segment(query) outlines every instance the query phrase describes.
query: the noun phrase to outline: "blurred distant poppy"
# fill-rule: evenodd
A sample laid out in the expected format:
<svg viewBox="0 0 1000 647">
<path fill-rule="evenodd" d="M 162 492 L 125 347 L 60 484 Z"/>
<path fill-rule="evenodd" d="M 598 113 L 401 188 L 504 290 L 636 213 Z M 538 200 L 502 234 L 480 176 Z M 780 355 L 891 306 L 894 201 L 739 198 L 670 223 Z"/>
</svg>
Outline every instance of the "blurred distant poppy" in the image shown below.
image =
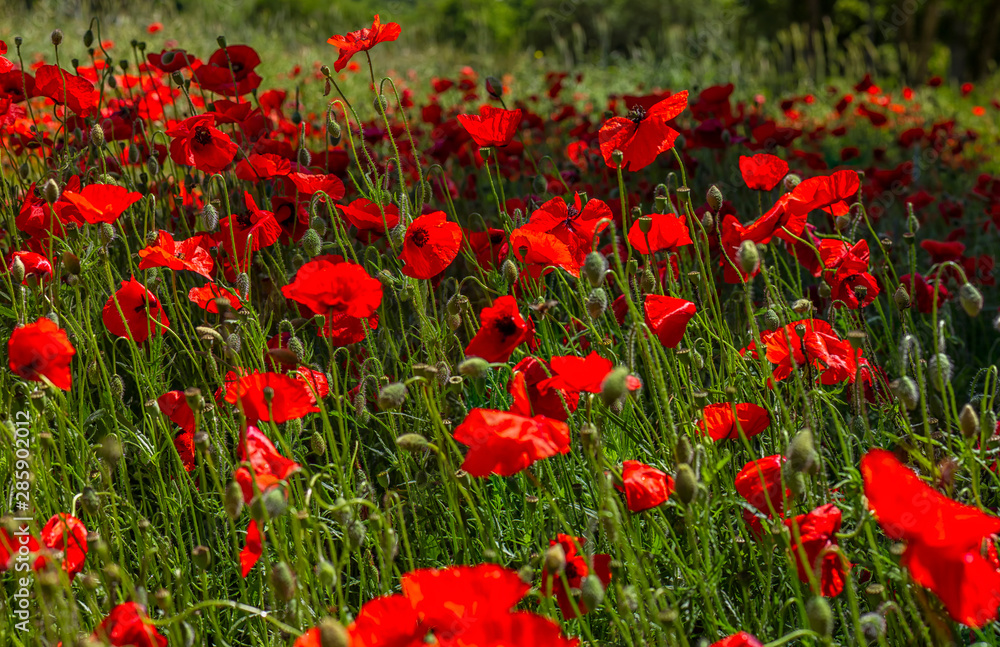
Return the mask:
<svg viewBox="0 0 1000 647">
<path fill-rule="evenodd" d="M 754 636 L 746 632 L 739 632 L 714 643 L 709 647 L 763 647 L 763 644 Z"/>
<path fill-rule="evenodd" d="M 602 587 L 606 589 L 612 578 L 610 567 L 611 557 L 606 554 L 595 554 L 589 558 L 580 552 L 578 546 L 582 547 L 585 539 L 564 534 L 558 534 L 556 539 L 550 541 L 550 546 L 561 545 L 565 555 L 565 567 L 562 576 L 553 573 L 549 573 L 543 569 L 542 595 L 549 596 L 555 593 L 557 602 L 564 617 L 570 619 L 577 617 L 570 598 L 572 594 L 581 615 L 591 611 L 577 594 L 581 588 L 584 579 L 592 573 L 597 576 Z M 564 575 L 569 588 L 561 581 Z"/>
<path fill-rule="evenodd" d="M 134 602 L 125 602 L 114 607 L 96 628 L 92 636 L 92 640 L 115 647 L 167 647 L 168 642 L 166 637 L 162 636 L 150 621 L 143 606 Z"/>
<path fill-rule="evenodd" d="M 773 154 L 761 153 L 750 157 L 740 155 L 739 162 L 739 167 L 743 178 L 748 187 L 753 190 L 770 191 L 774 189 L 788 173 L 789 169 L 788 163 Z"/>
</svg>

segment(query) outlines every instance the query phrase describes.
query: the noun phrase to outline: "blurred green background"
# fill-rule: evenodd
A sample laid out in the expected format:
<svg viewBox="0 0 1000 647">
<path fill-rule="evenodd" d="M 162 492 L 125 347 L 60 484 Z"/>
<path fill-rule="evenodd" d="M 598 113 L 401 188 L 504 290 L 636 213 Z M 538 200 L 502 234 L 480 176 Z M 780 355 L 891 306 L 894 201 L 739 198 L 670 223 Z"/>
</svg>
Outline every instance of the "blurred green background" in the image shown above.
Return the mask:
<svg viewBox="0 0 1000 647">
<path fill-rule="evenodd" d="M 232 42 L 267 43 L 287 51 L 319 49 L 330 35 L 355 30 L 370 23 L 373 13 L 404 26 L 399 46 L 405 52 L 433 52 L 436 61 L 509 60 L 544 57 L 551 67 L 610 66 L 639 62 L 656 71 L 658 81 L 675 80 L 671 68 L 682 68 L 702 84 L 752 77 L 787 86 L 805 78 L 818 83 L 830 78 L 856 78 L 866 72 L 911 84 L 938 74 L 952 83 L 980 80 L 994 72 L 1000 31 L 1000 0 L 904 0 L 865 2 L 861 0 L 529 0 L 339 0 L 0 0 L 6 20 L 0 27 L 0 36 L 46 34 L 52 27 L 103 15 L 108 32 L 119 39 L 147 36 L 137 28 L 157 19 L 166 25 L 160 37 L 175 38 L 191 50 L 191 41 L 226 33 Z M 113 28 L 116 21 L 135 28 L 129 33 Z"/>
</svg>

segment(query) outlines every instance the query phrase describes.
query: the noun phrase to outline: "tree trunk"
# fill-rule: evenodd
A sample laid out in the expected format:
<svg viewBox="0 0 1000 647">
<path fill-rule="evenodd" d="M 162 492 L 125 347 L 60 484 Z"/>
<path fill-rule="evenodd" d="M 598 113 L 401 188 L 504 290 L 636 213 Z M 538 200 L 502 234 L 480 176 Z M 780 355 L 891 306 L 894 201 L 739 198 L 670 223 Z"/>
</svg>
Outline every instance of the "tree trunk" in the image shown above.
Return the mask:
<svg viewBox="0 0 1000 647">
<path fill-rule="evenodd" d="M 927 77 L 927 68 L 936 39 L 937 30 L 942 12 L 942 0 L 930 0 L 926 7 L 923 19 L 920 40 L 918 45 L 916 79 L 923 80 Z"/>
</svg>

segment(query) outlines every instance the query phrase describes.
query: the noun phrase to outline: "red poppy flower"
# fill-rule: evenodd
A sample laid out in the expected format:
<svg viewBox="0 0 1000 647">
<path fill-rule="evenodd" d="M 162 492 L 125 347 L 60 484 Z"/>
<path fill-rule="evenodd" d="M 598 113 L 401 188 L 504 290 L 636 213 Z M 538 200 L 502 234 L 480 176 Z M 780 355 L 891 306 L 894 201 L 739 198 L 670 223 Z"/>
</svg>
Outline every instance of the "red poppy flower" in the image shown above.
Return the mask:
<svg viewBox="0 0 1000 647">
<path fill-rule="evenodd" d="M 528 326 L 519 311 L 516 300 L 508 294 L 495 300 L 492 306 L 484 308 L 480 315 L 480 329 L 469 343 L 465 350 L 466 356 L 477 356 L 489 362 L 506 362 L 515 348 L 524 341 L 528 331 Z"/>
<path fill-rule="evenodd" d="M 739 156 L 739 167 L 743 178 L 748 187 L 753 190 L 770 191 L 774 189 L 789 172 L 788 163 L 777 156 L 765 153 L 760 153 L 751 157 Z"/>
<path fill-rule="evenodd" d="M 457 114 L 458 120 L 480 148 L 489 147 L 503 147 L 509 144 L 513 138 L 521 121 L 521 109 L 508 110 L 486 105 L 480 107 L 478 115 Z"/>
<path fill-rule="evenodd" d="M 736 476 L 735 483 L 736 491 L 752 506 L 766 515 L 771 516 L 773 510 L 776 515 L 781 516 L 784 510 L 784 501 L 791 498 L 792 494 L 786 487 L 782 493 L 782 466 L 786 459 L 782 454 L 765 457 L 747 463 Z"/>
<path fill-rule="evenodd" d="M 234 478 L 241 486 L 245 503 L 250 503 L 254 495 L 254 483 L 256 483 L 256 489 L 263 492 L 301 469 L 298 463 L 281 455 L 267 436 L 253 425 L 248 425 L 241 438 L 238 452 L 239 460 L 249 462 L 251 468 L 241 467 L 236 470 Z"/>
<path fill-rule="evenodd" d="M 762 244 L 768 244 L 774 235 L 790 243 L 794 243 L 794 237 L 801 236 L 810 211 L 821 209 L 835 216 L 846 214 L 849 209 L 848 200 L 856 197 L 860 183 L 857 172 L 843 169 L 828 176 L 819 176 L 804 180 L 790 192 L 782 195 L 771 209 L 746 228 L 746 238 Z"/>
<path fill-rule="evenodd" d="M 638 171 L 652 163 L 659 154 L 672 148 L 679 133 L 667 124 L 687 107 L 688 91 L 682 91 L 655 104 L 647 110 L 640 105 L 634 106 L 626 117 L 614 117 L 605 122 L 599 132 L 600 149 L 607 165 L 611 168 L 618 168 L 612 157 L 615 150 L 619 151 L 623 154 L 622 165 L 623 170 Z"/>
<path fill-rule="evenodd" d="M 618 490 L 625 493 L 628 509 L 633 512 L 638 513 L 658 506 L 665 503 L 674 489 L 674 481 L 669 475 L 657 469 L 634 460 L 626 460 L 623 464 L 623 486 L 615 486 Z"/>
<path fill-rule="evenodd" d="M 248 213 L 229 216 L 220 221 L 220 231 L 215 234 L 216 238 L 230 256 L 236 259 L 241 269 L 249 268 L 251 253 L 269 247 L 278 241 L 282 232 L 281 226 L 277 221 L 272 212 L 258 208 L 254 198 L 248 191 L 244 195 Z"/>
<path fill-rule="evenodd" d="M 340 211 L 348 221 L 356 227 L 361 233 L 374 232 L 382 234 L 398 225 L 399 221 L 399 214 L 398 207 L 390 203 L 385 205 L 380 209 L 379 205 L 364 198 L 358 198 L 347 205 L 339 207 Z"/>
<path fill-rule="evenodd" d="M 170 420 L 185 431 L 192 433 L 196 430 L 196 422 L 194 413 L 188 404 L 187 399 L 183 391 L 177 390 L 173 390 L 165 393 L 157 398 L 157 403 L 161 412 Z"/>
<path fill-rule="evenodd" d="M 572 265 L 562 264 L 573 276 L 578 276 L 578 268 L 583 265 L 587 254 L 591 251 L 595 234 L 605 229 L 613 218 L 613 213 L 606 203 L 598 199 L 591 199 L 583 206 L 581 196 L 576 192 L 573 202 L 569 204 L 561 197 L 552 198 L 544 203 L 532 213 L 528 223 L 515 231 L 534 231 L 553 235 L 567 246 L 574 261 Z"/>
<path fill-rule="evenodd" d="M 57 211 L 64 220 L 71 217 L 78 215 L 88 224 L 109 223 L 116 222 L 123 212 L 142 198 L 142 194 L 129 191 L 125 188 L 117 185 L 107 184 L 91 184 L 84 187 L 77 192 L 71 191 L 64 191 L 61 196 L 61 200 L 65 202 L 61 207 L 57 207 Z M 72 216 L 69 216 L 69 207 L 73 209 Z"/>
<path fill-rule="evenodd" d="M 506 232 L 502 229 L 490 228 L 486 231 L 477 231 L 463 230 L 463 242 L 475 257 L 479 266 L 485 269 L 494 269 L 498 268 L 507 255 L 509 247 Z"/>
<path fill-rule="evenodd" d="M 461 645 L 490 645 L 499 647 L 510 645 L 521 647 L 578 647 L 581 641 L 576 638 L 568 638 L 562 635 L 559 624 L 548 618 L 534 613 L 523 611 L 482 618 L 462 634 Z"/>
<path fill-rule="evenodd" d="M 166 134 L 171 137 L 170 152 L 171 159 L 176 163 L 183 166 L 192 166 L 207 174 L 219 173 L 234 159 L 238 147 L 229 136 L 214 127 L 216 117 L 213 112 L 190 117 L 168 129 Z"/>
<path fill-rule="evenodd" d="M 841 529 L 841 511 L 833 504 L 826 504 L 808 513 L 784 521 L 791 533 L 791 544 L 790 549 L 796 563 L 799 579 L 804 583 L 810 583 L 810 571 L 814 572 L 819 579 L 820 589 L 818 593 L 828 597 L 835 597 L 843 591 L 846 574 L 844 561 L 837 551 L 836 533 Z M 846 563 L 846 569 L 850 570 L 850 564 Z"/>
<path fill-rule="evenodd" d="M 561 577 L 543 570 L 543 582 L 542 591 L 543 595 L 549 596 L 555 593 L 557 602 L 564 617 L 570 619 L 577 617 L 570 599 L 570 594 L 574 597 L 580 614 L 585 614 L 590 610 L 575 593 L 580 589 L 583 579 L 593 572 L 598 578 L 605 589 L 613 578 L 610 569 L 611 556 L 605 554 L 594 554 L 590 560 L 578 552 L 578 548 L 585 544 L 585 539 L 559 533 L 556 540 L 550 540 L 550 546 L 561 545 L 565 554 L 565 568 L 563 572 L 569 589 L 561 582 Z"/>
<path fill-rule="evenodd" d="M 138 251 L 138 255 L 140 259 L 139 269 L 148 269 L 154 267 L 166 267 L 176 271 L 181 270 L 188 270 L 201 275 L 210 280 L 214 262 L 205 244 L 204 237 L 199 236 L 179 241 L 175 241 L 172 235 L 164 230 L 159 230 L 156 243 Z"/>
<path fill-rule="evenodd" d="M 6 73 L 10 71 L 14 68 L 14 64 L 8 59 L 4 57 L 8 50 L 7 44 L 2 40 L 0 40 L 0 73 Z"/>
<path fill-rule="evenodd" d="M 194 65 L 198 60 L 184 50 L 175 48 L 169 50 L 165 49 L 158 53 L 151 53 L 147 54 L 146 59 L 149 64 L 161 71 L 168 74 Z"/>
<path fill-rule="evenodd" d="M 750 403 L 738 403 L 734 405 L 728 403 L 708 404 L 703 410 L 703 417 L 698 423 L 698 428 L 705 434 L 715 441 L 719 441 L 727 439 L 739 439 L 741 433 L 748 438 L 757 435 L 766 429 L 771 424 L 768 411 L 758 405 Z"/>
<path fill-rule="evenodd" d="M 854 382 L 857 364 L 856 353 L 849 341 L 840 339 L 828 322 L 816 319 L 811 319 L 792 322 L 779 329 L 762 333 L 761 337 L 766 349 L 766 359 L 776 365 L 772 375 L 772 380 L 781 381 L 790 376 L 796 367 L 810 365 L 817 375 L 820 382 L 826 385 L 836 384 L 846 379 Z"/>
<path fill-rule="evenodd" d="M 242 308 L 242 303 L 238 295 L 234 293 L 230 290 L 215 283 L 209 283 L 203 286 L 192 288 L 188 294 L 188 298 L 200 308 L 214 314 L 219 312 L 216 303 L 216 299 L 223 298 L 227 300 L 230 306 L 234 311 Z"/>
<path fill-rule="evenodd" d="M 254 182 L 288 176 L 291 172 L 291 164 L 288 159 L 272 153 L 251 153 L 248 157 L 238 161 L 235 168 L 235 173 L 238 179 Z M 216 123 L 226 123 L 230 119 L 221 117 L 216 113 Z M 251 104 L 245 103 L 237 105 L 248 106 Z"/>
<path fill-rule="evenodd" d="M 983 538 L 1000 533 L 1000 519 L 983 513 L 978 508 L 951 500 L 929 486 L 887 450 L 873 449 L 861 459 L 861 471 L 868 504 L 886 535 L 894 540 L 907 542 L 900 561 L 916 582 L 934 592 L 940 599 L 951 617 L 956 621 L 974 628 L 982 627 L 996 619 L 1000 596 L 1000 573 L 982 555 Z"/>
<path fill-rule="evenodd" d="M 739 632 L 714 643 L 709 647 L 763 647 L 762 643 L 754 636 L 746 632 Z"/>
<path fill-rule="evenodd" d="M 633 249 L 643 254 L 650 254 L 665 250 L 675 250 L 679 247 L 692 244 L 687 225 L 681 217 L 670 214 L 652 214 L 645 217 L 650 219 L 648 232 L 643 232 L 644 223 L 640 223 L 640 219 L 636 219 L 631 226 L 628 233 L 628 240 Z"/>
<path fill-rule="evenodd" d="M 48 381 L 58 388 L 68 391 L 72 385 L 71 362 L 76 351 L 68 339 L 66 332 L 48 318 L 42 317 L 35 323 L 15 328 L 8 341 L 9 366 L 12 372 L 24 379 L 36 382 Z"/>
<path fill-rule="evenodd" d="M 553 375 L 543 386 L 549 389 L 561 389 L 575 393 L 585 392 L 592 393 L 601 393 L 603 381 L 614 368 L 614 362 L 599 355 L 596 351 L 592 351 L 587 357 L 567 356 L 555 356 L 551 358 L 550 364 Z"/>
<path fill-rule="evenodd" d="M 825 238 L 820 245 L 820 256 L 827 275 L 827 281 L 831 288 L 831 297 L 837 306 L 844 306 L 853 309 L 871 304 L 880 292 L 879 285 L 873 276 L 867 272 L 869 261 L 869 250 L 867 241 L 861 240 L 852 247 L 841 241 Z"/>
<path fill-rule="evenodd" d="M 194 443 L 194 434 L 190 432 L 184 431 L 177 434 L 173 439 L 173 443 L 186 472 L 193 472 L 196 468 L 195 450 Z"/>
<path fill-rule="evenodd" d="M 88 532 L 82 521 L 66 513 L 58 513 L 49 519 L 42 529 L 40 536 L 40 544 L 44 547 L 58 555 L 62 556 L 61 568 L 65 571 L 71 580 L 82 570 L 88 550 L 87 537 Z"/>
<path fill-rule="evenodd" d="M 369 50 L 379 43 L 394 41 L 398 38 L 401 32 L 400 26 L 396 23 L 391 22 L 384 25 L 380 22 L 379 16 L 375 14 L 372 26 L 342 36 L 337 34 L 326 41 L 339 49 L 339 55 L 334 67 L 335 71 L 339 72 L 343 70 L 354 54 Z"/>
<path fill-rule="evenodd" d="M 576 410 L 580 393 L 551 387 L 549 382 L 552 371 L 544 360 L 532 357 L 526 357 L 514 366 L 512 379 L 508 385 L 508 390 L 514 397 L 515 402 L 510 411 L 528 417 L 539 415 L 565 422 L 571 413 Z"/>
<path fill-rule="evenodd" d="M 66 106 L 80 117 L 84 119 L 96 114 L 99 102 L 99 93 L 92 82 L 79 76 L 69 73 L 55 65 L 43 65 L 35 70 L 34 85 L 34 96 L 43 96 L 53 100 L 57 104 Z"/>
<path fill-rule="evenodd" d="M 194 70 L 194 80 L 205 90 L 226 96 L 235 97 L 242 96 L 258 88 L 262 79 L 254 70 L 260 64 L 261 59 L 254 49 L 245 45 L 233 45 L 215 51 L 206 63 Z"/>
<path fill-rule="evenodd" d="M 571 276 L 578 277 L 580 272 L 581 263 L 575 258 L 569 246 L 554 234 L 531 230 L 526 225 L 513 230 L 510 236 L 509 246 L 513 251 L 516 258 L 526 264 L 528 273 L 532 278 L 536 280 L 549 271 L 551 267 L 558 267 L 568 272 Z"/>
<path fill-rule="evenodd" d="M 289 173 L 288 178 L 302 196 L 311 196 L 321 191 L 330 199 L 336 201 L 344 197 L 345 189 L 343 182 L 334 174 L 307 174 L 299 172 Z"/>
<path fill-rule="evenodd" d="M 470 447 L 461 468 L 476 478 L 492 475 L 509 476 L 517 473 L 538 461 L 555 455 L 570 453 L 570 434 L 566 423 L 539 416 L 529 418 L 518 414 L 486 409 L 473 409 L 466 418 L 454 431 L 455 440 Z"/>
<path fill-rule="evenodd" d="M 132 338 L 137 345 L 144 343 L 150 335 L 158 336 L 164 334 L 164 328 L 170 325 L 166 314 L 157 298 L 133 277 L 128 281 L 123 281 L 122 286 L 105 304 L 102 314 L 102 321 L 110 333 L 119 337 Z"/>
<path fill-rule="evenodd" d="M 383 294 L 381 283 L 369 275 L 362 266 L 333 257 L 318 257 L 301 267 L 292 283 L 282 287 L 282 293 L 285 297 L 303 305 L 314 313 L 328 316 L 341 315 L 354 318 L 365 319 L 373 315 L 381 304 Z"/>
<path fill-rule="evenodd" d="M 92 636 L 92 640 L 117 647 L 167 647 L 167 638 L 161 635 L 155 626 L 150 623 L 144 607 L 134 602 L 125 602 L 114 607 L 96 628 Z"/>
<path fill-rule="evenodd" d="M 428 279 L 440 273 L 449 266 L 458 254 L 462 241 L 462 229 L 458 224 L 449 222 L 445 213 L 441 211 L 422 215 L 411 222 L 406 231 L 402 251 L 398 258 L 405 263 L 401 270 L 407 276 L 419 279 Z"/>
<path fill-rule="evenodd" d="M 665 347 L 672 348 L 676 347 L 682 339 L 689 321 L 693 317 L 697 310 L 694 303 L 678 298 L 653 294 L 647 294 L 644 304 L 645 323 Z"/>
<path fill-rule="evenodd" d="M 12 565 L 22 546 L 28 551 L 28 555 L 39 552 L 40 546 L 38 541 L 31 535 L 27 531 L 27 526 L 24 526 L 13 534 L 8 533 L 6 529 L 0 527 L 0 573 L 6 572 Z"/>
<path fill-rule="evenodd" d="M 27 251 L 16 251 L 11 254 L 11 258 L 8 267 L 8 271 L 12 271 L 15 260 L 19 260 L 24 270 L 24 278 L 21 285 L 28 285 L 29 281 L 32 277 L 38 281 L 48 280 L 52 274 L 52 263 L 43 255 L 38 253 Z"/>
<path fill-rule="evenodd" d="M 306 383 L 301 380 L 277 373 L 265 372 L 254 372 L 239 378 L 234 384 L 227 386 L 225 400 L 231 404 L 238 404 L 248 421 L 252 423 L 261 420 L 282 423 L 292 419 L 299 419 L 310 413 L 319 412 L 314 399 Z"/>
<path fill-rule="evenodd" d="M 239 557 L 242 577 L 246 578 L 249 573 L 262 555 L 263 551 L 261 534 L 255 520 L 251 520 L 248 525 L 246 537 L 246 543 L 239 553 Z"/>
</svg>

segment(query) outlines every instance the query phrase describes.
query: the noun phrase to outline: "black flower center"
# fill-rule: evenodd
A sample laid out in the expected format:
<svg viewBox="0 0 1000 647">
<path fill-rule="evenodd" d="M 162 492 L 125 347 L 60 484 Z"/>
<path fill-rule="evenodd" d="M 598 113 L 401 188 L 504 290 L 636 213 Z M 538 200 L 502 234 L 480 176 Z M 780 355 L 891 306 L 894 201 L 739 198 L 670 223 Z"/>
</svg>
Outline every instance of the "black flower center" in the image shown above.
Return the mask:
<svg viewBox="0 0 1000 647">
<path fill-rule="evenodd" d="M 194 138 L 196 142 L 202 145 L 208 145 L 211 141 L 211 134 L 207 126 L 198 126 L 195 130 Z"/>
<path fill-rule="evenodd" d="M 232 70 L 235 76 L 239 76 L 244 69 L 243 63 L 235 61 L 231 61 Z"/>
<path fill-rule="evenodd" d="M 424 228 L 418 228 L 412 232 L 410 239 L 411 241 L 416 247 L 421 248 L 429 241 L 429 233 Z"/>
<path fill-rule="evenodd" d="M 646 109 L 641 106 L 637 106 L 632 108 L 627 115 L 627 118 L 632 121 L 637 125 L 644 119 L 647 115 Z"/>
<path fill-rule="evenodd" d="M 565 571 L 566 579 L 571 583 L 575 581 L 579 576 L 576 564 L 572 561 L 568 561 L 565 567 Z"/>
<path fill-rule="evenodd" d="M 514 321 L 513 316 L 506 316 L 496 321 L 494 325 L 497 331 L 505 338 L 515 335 L 518 331 L 518 326 Z"/>
</svg>

